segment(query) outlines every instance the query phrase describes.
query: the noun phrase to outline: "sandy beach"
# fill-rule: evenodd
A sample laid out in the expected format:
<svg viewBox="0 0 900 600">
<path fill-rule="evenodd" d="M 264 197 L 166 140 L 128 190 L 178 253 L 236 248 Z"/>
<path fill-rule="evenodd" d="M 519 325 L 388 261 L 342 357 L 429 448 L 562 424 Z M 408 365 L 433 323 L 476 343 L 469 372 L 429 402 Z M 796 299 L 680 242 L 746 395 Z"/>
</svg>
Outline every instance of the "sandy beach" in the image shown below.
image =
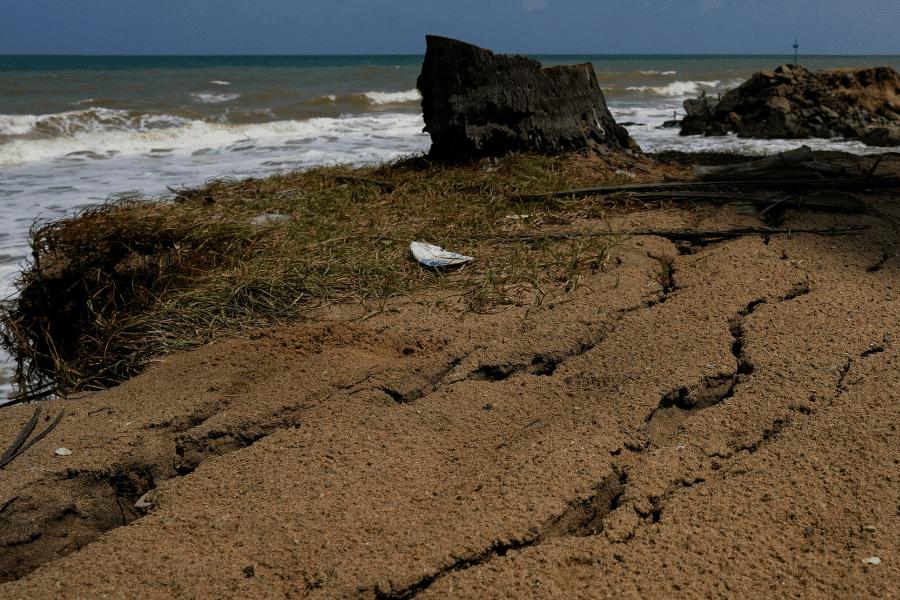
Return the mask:
<svg viewBox="0 0 900 600">
<path fill-rule="evenodd" d="M 0 598 L 749 598 L 892 598 L 900 595 L 900 382 L 898 378 L 900 293 L 896 189 L 874 188 L 831 192 L 865 201 L 869 215 L 789 209 L 779 227 L 797 229 L 864 227 L 860 232 L 837 235 L 790 233 L 677 243 L 654 234 L 625 237 L 608 267 L 587 273 L 575 289 L 551 288 L 541 306 L 510 306 L 479 313 L 425 290 L 392 300 L 376 315 L 363 306 L 339 305 L 315 320 L 286 324 L 158 360 L 149 370 L 117 387 L 44 402 L 39 431 L 65 407 L 58 427 L 0 472 Z M 629 211 L 615 225 L 628 229 L 723 229 L 766 225 L 758 211 L 727 205 Z M 0 411 L 0 440 L 7 446 L 33 414 L 33 404 Z M 650 163 L 638 181 L 690 177 L 688 170 Z M 900 175 L 900 156 L 881 154 L 879 176 Z M 879 156 L 842 155 L 831 162 L 869 168 Z M 577 217 L 553 231 L 585 226 Z"/>
</svg>

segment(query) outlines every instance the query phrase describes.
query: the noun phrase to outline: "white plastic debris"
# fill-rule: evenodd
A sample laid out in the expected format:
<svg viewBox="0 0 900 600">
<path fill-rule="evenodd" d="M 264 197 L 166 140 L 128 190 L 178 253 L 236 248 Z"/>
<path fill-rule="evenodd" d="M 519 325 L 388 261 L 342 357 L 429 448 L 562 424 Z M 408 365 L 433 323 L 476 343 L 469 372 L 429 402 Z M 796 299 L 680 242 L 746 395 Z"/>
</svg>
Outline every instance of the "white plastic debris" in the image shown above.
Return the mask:
<svg viewBox="0 0 900 600">
<path fill-rule="evenodd" d="M 61 456 L 68 456 L 72 454 L 72 450 L 62 447 L 55 449 L 55 454 Z"/>
<path fill-rule="evenodd" d="M 249 219 L 249 224 L 256 229 L 278 224 L 291 220 L 293 220 L 294 216 L 274 213 L 265 213 L 256 216 Z"/>
<path fill-rule="evenodd" d="M 474 257 L 468 256 L 446 251 L 437 246 L 421 242 L 413 242 L 410 246 L 410 253 L 414 259 L 423 265 L 436 268 L 455 266 L 460 266 L 474 260 Z"/>
<path fill-rule="evenodd" d="M 864 564 L 868 564 L 877 565 L 881 563 L 881 559 L 877 557 L 871 557 L 867 558 L 861 560 Z"/>
</svg>

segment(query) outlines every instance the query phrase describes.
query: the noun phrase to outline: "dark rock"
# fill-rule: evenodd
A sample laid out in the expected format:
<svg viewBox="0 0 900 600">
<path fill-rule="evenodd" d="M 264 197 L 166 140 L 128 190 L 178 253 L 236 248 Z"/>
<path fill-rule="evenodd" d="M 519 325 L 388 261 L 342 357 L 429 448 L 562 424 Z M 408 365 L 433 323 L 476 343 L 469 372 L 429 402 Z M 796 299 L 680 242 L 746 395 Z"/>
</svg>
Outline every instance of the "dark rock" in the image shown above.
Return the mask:
<svg viewBox="0 0 900 600">
<path fill-rule="evenodd" d="M 674 120 L 668 120 L 663 123 L 661 127 L 662 128 L 670 128 L 678 126 L 680 123 L 680 121 L 676 119 L 672 119 Z"/>
<path fill-rule="evenodd" d="M 793 79 L 794 77 L 794 73 L 791 65 L 787 64 L 777 67 L 774 72 L 776 76 L 781 75 L 786 78 Z"/>
<path fill-rule="evenodd" d="M 886 147 L 900 146 L 900 128 L 892 127 L 894 128 L 875 128 L 868 131 L 858 139 L 869 146 Z"/>
<path fill-rule="evenodd" d="M 591 63 L 542 69 L 539 62 L 523 56 L 497 54 L 467 43 L 445 37 L 429 35 L 422 70 L 416 85 L 421 93 L 426 132 L 430 133 L 432 141 L 429 157 L 438 160 L 455 160 L 488 156 L 503 156 L 511 152 L 528 151 L 543 153 L 559 153 L 603 146 L 639 149 L 624 127 L 617 124 L 608 109 Z"/>
<path fill-rule="evenodd" d="M 681 126 L 680 135 L 686 136 L 689 135 L 699 135 L 704 133 L 708 125 L 707 126 L 708 121 L 698 116 L 686 116 L 681 122 Z"/>
<path fill-rule="evenodd" d="M 838 119 L 841 117 L 835 111 L 830 108 L 826 106 L 822 106 L 819 110 L 821 111 L 823 115 L 830 119 Z"/>
<path fill-rule="evenodd" d="M 711 125 L 704 131 L 704 135 L 709 136 L 725 136 L 728 132 L 728 127 L 721 123 L 716 122 Z"/>
<path fill-rule="evenodd" d="M 766 103 L 766 106 L 772 109 L 790 112 L 792 109 L 791 103 L 787 98 L 779 96 L 769 98 Z"/>
<path fill-rule="evenodd" d="M 747 81 L 742 84 L 738 89 L 742 91 L 743 94 L 749 96 L 756 95 L 772 86 L 772 84 L 776 81 L 774 73 L 763 70 L 756 73 Z"/>
<path fill-rule="evenodd" d="M 845 123 L 837 125 L 837 131 L 844 137 L 850 139 L 854 139 L 860 137 L 860 128 L 857 127 L 850 123 Z"/>
<path fill-rule="evenodd" d="M 730 90 L 714 105 L 705 96 L 685 101 L 684 105 L 689 117 L 682 122 L 682 135 L 721 135 L 723 130 L 737 132 L 739 136 L 764 139 L 816 137 L 829 138 L 839 134 L 848 139 L 857 139 L 871 145 L 898 145 L 893 134 L 900 126 L 900 74 L 888 67 L 834 70 L 814 73 L 801 66 L 782 65 L 773 72 L 761 70 L 736 89 Z"/>
<path fill-rule="evenodd" d="M 688 117 L 699 117 L 706 120 L 709 120 L 715 117 L 718 101 L 707 96 L 703 90 L 700 97 L 696 99 L 689 99 L 684 101 L 683 105 Z"/>
<path fill-rule="evenodd" d="M 838 136 L 837 132 L 824 126 L 821 126 L 813 132 L 813 137 L 818 138 L 826 139 L 830 139 Z"/>
</svg>

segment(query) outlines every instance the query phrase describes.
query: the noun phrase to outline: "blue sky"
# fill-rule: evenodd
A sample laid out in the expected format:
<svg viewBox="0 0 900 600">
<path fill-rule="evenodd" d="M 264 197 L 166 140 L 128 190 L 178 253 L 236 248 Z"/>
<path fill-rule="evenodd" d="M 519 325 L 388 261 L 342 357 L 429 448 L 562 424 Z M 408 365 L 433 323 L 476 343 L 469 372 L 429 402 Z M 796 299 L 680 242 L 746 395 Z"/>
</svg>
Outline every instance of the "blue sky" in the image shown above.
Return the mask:
<svg viewBox="0 0 900 600">
<path fill-rule="evenodd" d="M 813 0 L 440 0 L 253 0 L 0 0 L 0 54 L 424 54 L 426 34 L 442 34 L 505 53 L 533 53 L 633 54 L 637 53 L 790 54 L 796 36 L 802 54 L 900 54 L 900 2 Z"/>
</svg>

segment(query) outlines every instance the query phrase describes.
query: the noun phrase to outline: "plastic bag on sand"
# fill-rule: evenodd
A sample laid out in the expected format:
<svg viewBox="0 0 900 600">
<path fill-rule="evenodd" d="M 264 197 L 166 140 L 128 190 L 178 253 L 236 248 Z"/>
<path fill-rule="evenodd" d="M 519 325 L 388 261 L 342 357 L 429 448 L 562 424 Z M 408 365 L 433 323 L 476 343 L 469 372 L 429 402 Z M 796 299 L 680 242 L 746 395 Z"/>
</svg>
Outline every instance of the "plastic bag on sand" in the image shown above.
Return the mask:
<svg viewBox="0 0 900 600">
<path fill-rule="evenodd" d="M 475 260 L 476 258 L 446 251 L 437 246 L 421 242 L 413 242 L 410 246 L 410 253 L 412 257 L 422 265 L 435 268 L 458 266 L 462 266 L 468 262 Z"/>
</svg>

